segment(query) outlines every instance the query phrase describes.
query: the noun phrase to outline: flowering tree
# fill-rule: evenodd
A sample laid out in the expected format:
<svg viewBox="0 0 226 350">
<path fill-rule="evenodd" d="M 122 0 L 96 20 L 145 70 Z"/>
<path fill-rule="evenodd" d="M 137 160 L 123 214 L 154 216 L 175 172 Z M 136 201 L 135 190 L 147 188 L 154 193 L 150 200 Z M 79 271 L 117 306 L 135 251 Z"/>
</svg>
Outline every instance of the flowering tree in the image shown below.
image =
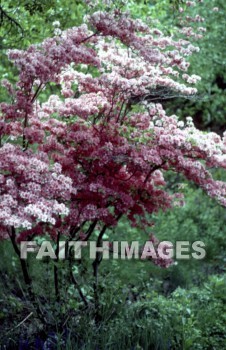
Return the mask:
<svg viewBox="0 0 226 350">
<path fill-rule="evenodd" d="M 128 14 L 116 9 L 112 12 L 96 12 L 85 19 L 86 24 L 63 31 L 57 28 L 55 37 L 47 39 L 39 45 L 32 45 L 26 51 L 14 50 L 9 51 L 9 59 L 13 61 L 19 72 L 19 78 L 15 88 L 6 80 L 1 82 L 8 90 L 12 103 L 1 103 L 0 130 L 0 180 L 1 186 L 0 199 L 0 238 L 5 239 L 10 238 L 16 251 L 19 256 L 18 243 L 22 240 L 30 240 L 39 235 L 48 235 L 58 243 L 62 235 L 71 240 L 88 240 L 94 231 L 98 232 L 96 245 L 100 246 L 105 232 L 109 227 L 115 226 L 122 216 L 127 217 L 132 225 L 143 227 L 150 225 L 148 214 L 183 203 L 183 194 L 168 192 L 164 176 L 169 171 L 180 173 L 204 189 L 209 196 L 216 198 L 221 205 L 226 206 L 226 183 L 212 179 L 211 168 L 226 167 L 226 133 L 222 139 L 216 133 L 204 133 L 195 128 L 190 116 L 186 123 L 179 121 L 176 115 L 168 116 L 160 103 L 162 99 L 180 95 L 190 98 L 197 93 L 193 86 L 200 78 L 196 75 L 189 76 L 187 57 L 198 51 L 198 47 L 191 44 L 188 37 L 199 39 L 204 28 L 199 26 L 197 33 L 189 26 L 181 27 L 179 33 L 187 38 L 167 36 L 157 29 L 150 28 L 139 20 L 133 20 Z M 51 84 L 55 85 L 60 93 L 51 96 L 44 102 L 39 99 L 43 90 Z M 25 281 L 29 286 L 31 282 L 25 262 L 21 260 Z M 187 16 L 186 21 L 198 24 L 204 20 L 198 15 L 194 18 Z M 101 257 L 98 253 L 93 264 L 95 278 Z M 158 258 L 155 262 L 161 266 L 168 265 Z M 195 2 L 187 1 L 187 6 L 194 6 Z"/>
</svg>

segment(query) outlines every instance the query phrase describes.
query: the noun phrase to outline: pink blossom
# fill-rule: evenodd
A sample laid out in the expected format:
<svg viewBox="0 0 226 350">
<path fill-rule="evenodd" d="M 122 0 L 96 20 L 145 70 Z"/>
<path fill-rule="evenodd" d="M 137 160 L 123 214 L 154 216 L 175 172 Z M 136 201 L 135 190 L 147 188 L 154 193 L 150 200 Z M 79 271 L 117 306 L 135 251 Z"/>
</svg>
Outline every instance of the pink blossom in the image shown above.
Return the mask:
<svg viewBox="0 0 226 350">
<path fill-rule="evenodd" d="M 204 21 L 199 15 L 187 18 L 190 26 L 183 26 L 178 34 L 184 37 L 166 36 L 156 28 L 150 28 L 139 20 L 135 20 L 125 13 L 106 13 L 99 11 L 87 18 L 87 24 L 65 30 L 58 36 L 44 40 L 41 44 L 31 46 L 26 50 L 11 50 L 8 55 L 20 72 L 18 82 L 14 88 L 6 80 L 3 84 L 14 97 L 14 103 L 1 103 L 0 134 L 3 141 L 0 150 L 0 237 L 5 238 L 10 227 L 15 227 L 18 241 L 34 236 L 48 233 L 55 240 L 57 232 L 70 236 L 72 232 L 84 233 L 83 225 L 116 226 L 120 217 L 125 216 L 133 225 L 142 228 L 149 225 L 148 215 L 184 203 L 180 193 L 173 194 L 168 191 L 166 174 L 169 170 L 179 173 L 199 186 L 222 205 L 226 206 L 226 186 L 224 182 L 214 180 L 208 168 L 217 167 L 226 168 L 226 133 L 222 138 L 214 133 L 204 133 L 196 129 L 191 116 L 183 124 L 176 115 L 168 116 L 162 105 L 156 102 L 160 97 L 191 96 L 197 92 L 196 88 L 187 84 L 197 84 L 201 77 L 188 74 L 189 57 L 200 49 L 189 42 L 190 38 L 198 39 L 204 28 L 195 30 L 194 23 Z M 43 102 L 39 102 L 39 96 L 47 83 L 54 83 L 60 86 L 60 95 L 53 95 Z M 153 262 L 166 268 L 170 263 L 158 256 Z M 88 67 L 96 67 L 86 74 Z M 187 2 L 187 6 L 193 6 L 193 2 Z"/>
</svg>

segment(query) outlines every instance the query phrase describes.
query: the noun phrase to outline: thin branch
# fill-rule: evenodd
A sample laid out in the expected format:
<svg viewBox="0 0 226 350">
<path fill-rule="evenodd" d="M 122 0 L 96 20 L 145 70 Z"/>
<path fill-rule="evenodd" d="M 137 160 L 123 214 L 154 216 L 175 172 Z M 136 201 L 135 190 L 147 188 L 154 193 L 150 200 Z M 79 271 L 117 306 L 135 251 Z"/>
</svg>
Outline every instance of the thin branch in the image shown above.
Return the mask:
<svg viewBox="0 0 226 350">
<path fill-rule="evenodd" d="M 17 245 L 16 242 L 16 232 L 14 227 L 12 227 L 11 230 L 11 235 L 9 232 L 9 236 L 11 240 L 13 247 L 16 253 L 19 258 L 22 270 L 24 281 L 28 288 L 30 294 L 31 296 L 31 286 L 32 282 L 30 277 L 29 274 L 27 267 L 26 261 L 20 257 L 20 250 Z"/>
<path fill-rule="evenodd" d="M 59 244 L 60 236 L 60 232 L 58 232 L 57 237 L 57 244 L 55 252 L 57 258 L 56 259 L 54 265 L 54 280 L 55 294 L 57 302 L 61 301 L 60 300 L 59 287 L 59 283 L 58 268 L 57 263 L 59 260 Z"/>
<path fill-rule="evenodd" d="M 43 84 L 41 82 L 40 85 L 38 87 L 31 100 L 31 103 L 33 103 L 37 96 L 39 92 L 42 87 Z"/>
<path fill-rule="evenodd" d="M 80 287 L 78 282 L 75 277 L 72 270 L 72 265 L 70 262 L 70 276 L 73 283 L 78 291 L 79 294 L 85 306 L 88 307 L 88 303 L 85 296 L 84 295 Z"/>
<path fill-rule="evenodd" d="M 96 252 L 96 257 L 92 264 L 93 268 L 94 283 L 93 284 L 94 295 L 95 309 L 95 314 L 94 318 L 96 323 L 100 322 L 101 316 L 99 313 L 99 303 L 98 284 L 98 269 L 100 264 L 102 260 L 102 253 L 98 252 Z M 104 225 L 101 231 L 100 232 L 98 237 L 96 246 L 99 247 L 101 246 L 103 236 L 106 231 L 108 227 L 108 225 Z M 117 218 L 116 220 L 119 221 L 123 214 L 121 213 L 120 213 Z"/>
<path fill-rule="evenodd" d="M 97 32 L 94 33 L 81 41 L 78 43 L 80 44 L 85 42 L 91 38 L 97 35 L 99 33 Z"/>
<path fill-rule="evenodd" d="M 36 302 L 37 306 L 36 311 L 39 318 L 45 325 L 46 321 L 40 308 L 35 296 L 32 286 L 32 282 L 27 266 L 26 261 L 20 257 L 20 250 L 17 245 L 16 240 L 16 231 L 14 227 L 11 227 L 11 232 L 8 232 L 9 236 L 13 246 L 14 250 L 18 257 L 21 265 L 23 276 L 24 281 L 26 286 L 27 286 L 27 290 L 31 301 L 34 302 Z"/>
<path fill-rule="evenodd" d="M 7 12 L 1 7 L 3 6 L 0 6 L 0 11 L 1 23 L 3 23 L 4 19 L 4 17 L 9 21 L 11 25 L 13 24 L 20 29 L 23 34 L 24 32 L 24 31 L 22 27 L 19 22 L 16 21 L 13 17 L 9 16 Z"/>
<path fill-rule="evenodd" d="M 94 230 L 98 222 L 98 220 L 95 220 L 90 226 L 86 232 L 85 233 L 85 239 L 84 237 L 83 241 L 87 241 L 90 237 Z M 80 239 L 78 238 L 76 241 L 77 241 Z"/>
<path fill-rule="evenodd" d="M 6 335 L 13 331 L 14 330 L 18 328 L 33 315 L 33 312 L 32 312 L 24 318 L 21 322 L 11 329 L 6 333 L 4 334 Z"/>
<path fill-rule="evenodd" d="M 162 163 L 161 166 L 157 166 L 157 165 L 151 168 L 146 177 L 144 181 L 143 186 L 144 187 L 149 179 L 151 174 L 156 170 L 160 168 L 164 163 Z"/>
</svg>

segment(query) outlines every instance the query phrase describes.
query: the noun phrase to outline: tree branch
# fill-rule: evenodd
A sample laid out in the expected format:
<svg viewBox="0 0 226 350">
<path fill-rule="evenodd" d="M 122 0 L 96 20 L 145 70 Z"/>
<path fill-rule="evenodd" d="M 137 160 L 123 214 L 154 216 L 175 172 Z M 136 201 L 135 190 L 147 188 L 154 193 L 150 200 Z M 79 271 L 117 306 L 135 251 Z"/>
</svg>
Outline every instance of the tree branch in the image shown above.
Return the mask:
<svg viewBox="0 0 226 350">
<path fill-rule="evenodd" d="M 32 282 L 30 277 L 29 274 L 27 267 L 26 261 L 20 257 L 20 251 L 16 243 L 16 232 L 14 227 L 12 227 L 11 230 L 11 235 L 9 232 L 9 237 L 10 237 L 14 250 L 19 258 L 22 270 L 23 276 L 24 281 L 28 288 L 29 293 L 30 295 L 31 289 Z"/>
<path fill-rule="evenodd" d="M 4 17 L 5 18 L 11 23 L 9 24 L 13 24 L 20 29 L 23 34 L 24 32 L 24 31 L 22 27 L 19 22 L 18 23 L 15 19 L 8 15 L 8 14 L 2 7 L 1 5 L 0 8 L 0 19 L 1 25 L 4 21 Z"/>
<path fill-rule="evenodd" d="M 57 244 L 55 252 L 56 256 L 57 257 L 55 261 L 56 263 L 54 265 L 54 280 L 55 294 L 57 302 L 61 301 L 60 300 L 59 287 L 59 283 L 58 268 L 56 264 L 59 260 L 59 246 L 60 234 L 58 231 L 57 238 Z"/>
</svg>

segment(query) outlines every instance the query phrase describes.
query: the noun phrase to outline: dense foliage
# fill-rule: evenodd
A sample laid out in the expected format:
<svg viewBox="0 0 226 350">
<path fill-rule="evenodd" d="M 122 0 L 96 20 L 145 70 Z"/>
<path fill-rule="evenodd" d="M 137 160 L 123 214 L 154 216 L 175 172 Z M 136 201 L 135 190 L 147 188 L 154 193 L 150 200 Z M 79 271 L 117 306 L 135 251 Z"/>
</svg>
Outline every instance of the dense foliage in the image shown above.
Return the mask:
<svg viewBox="0 0 226 350">
<path fill-rule="evenodd" d="M 222 30 L 223 3 L 219 1 L 196 4 L 190 1 L 157 2 L 131 1 L 126 4 L 121 1 L 72 2 L 55 0 L 43 2 L 22 2 L 14 8 L 14 2 L 4 0 L 1 4 L 1 46 L 3 50 L 1 71 L 3 75 L 0 122 L 1 143 L 0 154 L 0 228 L 2 264 L 1 300 L 3 305 L 0 319 L 3 329 L 0 342 L 10 348 L 17 347 L 19 340 L 21 348 L 56 348 L 107 349 L 223 349 L 225 341 L 225 278 L 219 275 L 225 272 L 225 258 L 224 227 L 226 196 L 225 176 L 219 168 L 226 168 L 226 136 L 224 132 L 222 97 L 224 88 L 223 49 L 214 39 Z M 74 262 L 70 250 L 68 261 L 59 261 L 59 240 L 96 240 L 98 247 L 105 240 L 153 240 L 153 232 L 159 239 L 174 240 L 206 241 L 207 257 L 202 263 L 193 261 L 174 262 L 166 259 L 152 259 L 156 266 L 142 261 L 104 261 L 99 272 L 102 255 L 97 253 L 92 265 L 87 253 L 82 260 Z M 39 244 L 46 239 L 52 240 L 57 259 L 38 262 L 33 255 L 26 261 L 20 259 L 19 245 L 22 240 L 34 240 Z M 202 128 L 220 130 L 220 134 L 198 130 L 189 115 L 194 115 L 194 123 Z M 205 70 L 202 63 L 213 60 L 219 63 Z M 204 100 L 197 97 L 196 83 L 204 96 Z M 217 102 L 212 103 L 212 97 L 206 102 L 206 89 Z M 220 203 L 222 208 L 204 194 L 202 190 Z M 69 7 L 72 12 L 71 20 L 65 19 Z M 7 53 L 13 65 L 6 58 L 6 48 L 13 48 Z M 177 11 L 177 16 L 173 20 L 173 11 Z M 197 72 L 205 78 L 201 82 Z M 124 10 L 128 7 L 133 17 Z M 205 283 L 209 274 L 215 274 Z M 168 270 L 159 269 L 171 265 Z"/>
<path fill-rule="evenodd" d="M 182 198 L 180 194 L 173 195 L 163 189 L 166 184 L 163 176 L 168 170 L 180 173 L 200 186 L 212 197 L 216 197 L 221 204 L 225 205 L 226 186 L 224 182 L 214 180 L 208 168 L 226 167 L 225 135 L 222 139 L 216 134 L 200 132 L 193 125 L 192 118 L 188 116 L 186 125 L 174 115 L 167 116 L 161 104 L 153 102 L 160 96 L 193 95 L 197 92 L 194 87 L 187 87 L 183 81 L 194 85 L 200 76 L 185 73 L 189 65 L 185 58 L 199 49 L 187 40 L 166 37 L 157 29 L 151 29 L 139 20 L 133 20 L 116 9 L 113 13 L 96 12 L 87 19 L 94 30 L 89 29 L 86 24 L 62 32 L 58 29 L 57 35 L 37 46 L 32 45 L 26 51 L 10 50 L 9 57 L 21 73 L 15 89 L 7 80 L 1 81 L 12 97 L 12 103 L 1 103 L 1 142 L 2 170 L 1 181 L 2 185 L 1 226 L 2 236 L 9 234 L 8 229 L 18 229 L 19 239 L 46 232 L 44 223 L 53 224 L 46 229 L 53 237 L 59 234 L 69 234 L 73 238 L 89 223 L 88 238 L 99 222 L 104 225 L 100 232 L 100 240 L 106 229 L 125 215 L 136 225 L 145 225 L 145 213 L 152 213 L 171 206 L 174 198 Z M 51 95 L 46 103 L 39 103 L 37 97 L 46 86 L 51 83 L 62 85 L 58 95 Z M 179 31 L 186 36 L 200 38 L 191 27 L 184 27 Z M 90 73 L 77 70 L 82 65 L 86 71 L 91 66 L 96 68 Z M 187 20 L 195 22 L 203 21 L 200 15 Z"/>
</svg>

